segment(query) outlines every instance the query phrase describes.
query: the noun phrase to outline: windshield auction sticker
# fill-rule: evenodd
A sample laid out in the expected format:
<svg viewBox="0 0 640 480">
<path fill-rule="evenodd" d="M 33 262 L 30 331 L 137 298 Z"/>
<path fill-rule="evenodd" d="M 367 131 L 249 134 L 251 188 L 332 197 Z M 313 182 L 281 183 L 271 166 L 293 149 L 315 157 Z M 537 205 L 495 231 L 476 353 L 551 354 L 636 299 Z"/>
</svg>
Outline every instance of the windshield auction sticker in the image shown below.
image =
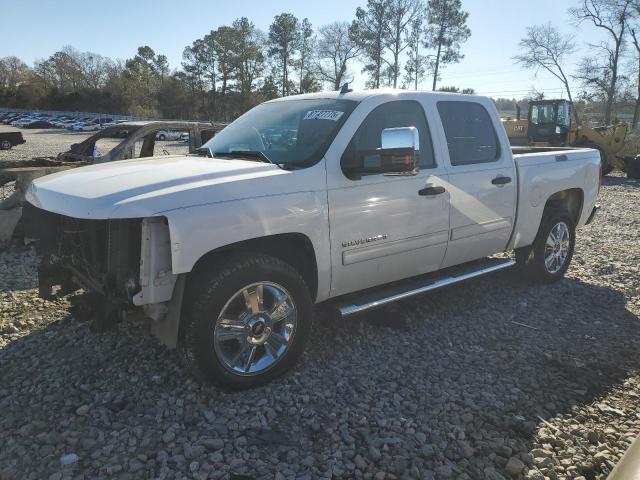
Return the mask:
<svg viewBox="0 0 640 480">
<path fill-rule="evenodd" d="M 340 111 L 330 110 L 311 110 L 306 113 L 303 119 L 306 120 L 325 120 L 338 121 L 345 112 Z"/>
</svg>

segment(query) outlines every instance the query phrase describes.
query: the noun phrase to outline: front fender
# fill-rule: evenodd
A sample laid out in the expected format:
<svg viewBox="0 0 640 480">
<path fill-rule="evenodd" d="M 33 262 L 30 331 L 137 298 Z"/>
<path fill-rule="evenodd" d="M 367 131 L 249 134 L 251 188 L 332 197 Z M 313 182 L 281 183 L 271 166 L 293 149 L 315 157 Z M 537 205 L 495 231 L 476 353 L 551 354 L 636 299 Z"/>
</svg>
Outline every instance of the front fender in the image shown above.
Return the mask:
<svg viewBox="0 0 640 480">
<path fill-rule="evenodd" d="M 190 272 L 198 260 L 208 253 L 224 246 L 252 239 L 279 234 L 298 233 L 306 235 L 313 244 L 318 270 L 318 302 L 327 298 L 330 286 L 330 257 L 328 231 L 328 209 L 325 195 L 321 192 L 309 191 L 223 202 L 178 209 L 162 213 L 168 220 L 171 240 L 172 272 L 178 274 Z"/>
</svg>

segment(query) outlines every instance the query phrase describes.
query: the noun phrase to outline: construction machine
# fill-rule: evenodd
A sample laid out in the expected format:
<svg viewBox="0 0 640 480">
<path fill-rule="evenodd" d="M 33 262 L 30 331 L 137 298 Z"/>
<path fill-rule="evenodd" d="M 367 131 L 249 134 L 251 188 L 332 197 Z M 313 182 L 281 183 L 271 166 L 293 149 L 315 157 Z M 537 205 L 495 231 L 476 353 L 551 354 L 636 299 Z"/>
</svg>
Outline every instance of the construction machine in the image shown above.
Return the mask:
<svg viewBox="0 0 640 480">
<path fill-rule="evenodd" d="M 562 99 L 530 101 L 527 119 L 521 119 L 518 111 L 517 118 L 503 118 L 503 123 L 512 146 L 530 146 L 537 147 L 560 146 L 593 148 L 600 151 L 602 164 L 602 170 L 605 175 L 616 168 L 627 172 L 628 178 L 640 178 L 640 157 L 623 157 L 618 155 L 624 146 L 628 128 L 627 123 L 619 123 L 614 125 L 598 127 L 591 127 L 583 123 L 573 122 L 572 105 L 569 101 Z"/>
</svg>

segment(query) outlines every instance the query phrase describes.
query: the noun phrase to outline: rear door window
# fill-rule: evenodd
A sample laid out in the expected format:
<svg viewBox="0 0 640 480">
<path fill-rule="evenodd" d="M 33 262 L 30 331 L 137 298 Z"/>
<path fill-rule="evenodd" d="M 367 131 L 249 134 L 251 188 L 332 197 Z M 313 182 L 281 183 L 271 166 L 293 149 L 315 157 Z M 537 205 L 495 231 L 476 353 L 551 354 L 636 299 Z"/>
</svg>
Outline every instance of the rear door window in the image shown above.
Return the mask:
<svg viewBox="0 0 640 480">
<path fill-rule="evenodd" d="M 474 102 L 460 101 L 443 101 L 436 104 L 445 133 L 451 164 L 453 166 L 474 164 L 492 162 L 498 160 L 500 153 L 498 140 L 489 114 L 482 105 Z"/>
</svg>

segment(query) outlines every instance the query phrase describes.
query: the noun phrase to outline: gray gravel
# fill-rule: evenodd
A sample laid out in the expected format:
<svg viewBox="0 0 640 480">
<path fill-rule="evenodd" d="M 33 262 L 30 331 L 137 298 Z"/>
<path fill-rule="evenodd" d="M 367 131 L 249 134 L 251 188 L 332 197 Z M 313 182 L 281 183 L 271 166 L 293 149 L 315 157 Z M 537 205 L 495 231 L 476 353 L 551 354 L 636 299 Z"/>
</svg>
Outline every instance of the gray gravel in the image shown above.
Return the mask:
<svg viewBox="0 0 640 480">
<path fill-rule="evenodd" d="M 320 312 L 309 348 L 293 372 L 268 386 L 243 393 L 229 393 L 195 382 L 178 363 L 178 356 L 147 335 L 141 321 L 120 324 L 116 331 L 98 334 L 68 314 L 69 298 L 46 303 L 36 297 L 36 256 L 27 248 L 13 247 L 0 255 L 0 479 L 125 478 L 233 478 L 296 479 L 329 478 L 402 479 L 604 478 L 640 430 L 640 241 L 640 182 L 610 176 L 599 199 L 603 207 L 595 223 L 579 231 L 577 252 L 566 279 L 552 286 L 532 286 L 519 281 L 513 272 L 504 272 L 343 322 Z"/>
</svg>

